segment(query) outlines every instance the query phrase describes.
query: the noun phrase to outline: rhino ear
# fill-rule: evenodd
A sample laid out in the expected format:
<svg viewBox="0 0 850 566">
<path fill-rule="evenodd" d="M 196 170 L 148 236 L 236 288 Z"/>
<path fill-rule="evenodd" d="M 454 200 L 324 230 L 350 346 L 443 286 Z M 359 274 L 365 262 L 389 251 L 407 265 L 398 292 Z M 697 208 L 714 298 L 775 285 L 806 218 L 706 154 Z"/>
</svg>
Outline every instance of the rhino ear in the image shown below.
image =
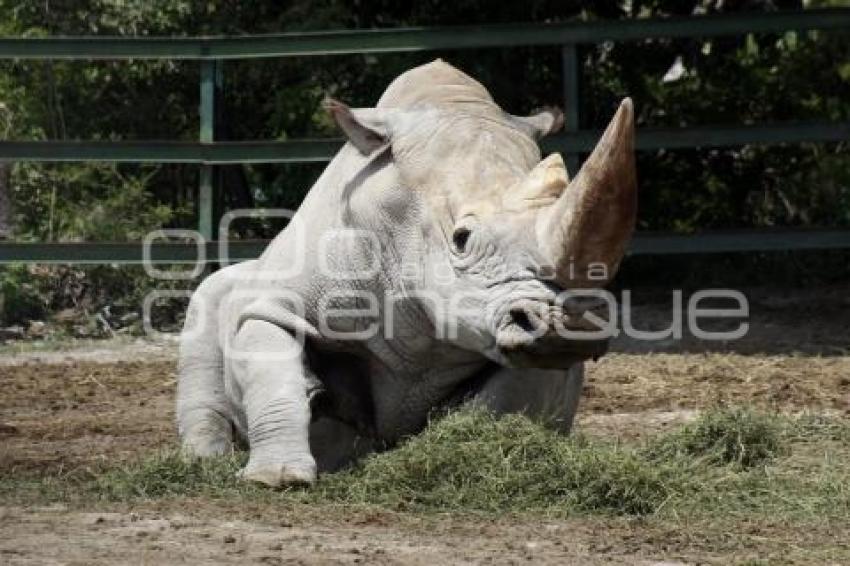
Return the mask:
<svg viewBox="0 0 850 566">
<path fill-rule="evenodd" d="M 559 131 L 564 126 L 564 115 L 560 109 L 552 107 L 553 108 L 547 108 L 540 112 L 526 117 L 514 116 L 510 116 L 516 125 L 527 132 L 535 139 L 539 139 L 545 136 Z"/>
<path fill-rule="evenodd" d="M 383 111 L 372 108 L 353 109 L 341 102 L 327 97 L 323 102 L 323 106 L 330 114 L 336 123 L 343 131 L 351 143 L 364 155 L 369 155 L 389 142 L 389 127 Z"/>
</svg>

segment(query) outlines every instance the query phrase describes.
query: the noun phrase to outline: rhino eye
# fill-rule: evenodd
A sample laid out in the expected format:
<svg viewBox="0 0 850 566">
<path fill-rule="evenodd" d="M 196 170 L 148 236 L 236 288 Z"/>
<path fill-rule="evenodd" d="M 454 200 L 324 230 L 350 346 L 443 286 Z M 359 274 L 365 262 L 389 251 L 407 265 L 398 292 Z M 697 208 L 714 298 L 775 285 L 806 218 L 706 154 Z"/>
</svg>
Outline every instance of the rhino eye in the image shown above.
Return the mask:
<svg viewBox="0 0 850 566">
<path fill-rule="evenodd" d="M 461 252 L 461 253 L 465 251 L 471 232 L 468 228 L 457 228 L 452 237 L 453 244 L 456 251 Z"/>
</svg>

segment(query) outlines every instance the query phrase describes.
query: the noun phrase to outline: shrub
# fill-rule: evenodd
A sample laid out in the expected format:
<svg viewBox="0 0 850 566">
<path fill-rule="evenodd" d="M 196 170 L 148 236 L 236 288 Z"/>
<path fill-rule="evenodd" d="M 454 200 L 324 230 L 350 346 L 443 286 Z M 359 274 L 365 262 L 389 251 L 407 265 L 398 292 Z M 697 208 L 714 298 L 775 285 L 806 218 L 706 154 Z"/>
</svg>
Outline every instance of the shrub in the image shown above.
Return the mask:
<svg viewBox="0 0 850 566">
<path fill-rule="evenodd" d="M 24 265 L 16 265 L 0 268 L 0 325 L 26 324 L 30 320 L 43 318 L 46 312 L 47 304 L 47 299 L 37 286 L 32 283 Z"/>
</svg>

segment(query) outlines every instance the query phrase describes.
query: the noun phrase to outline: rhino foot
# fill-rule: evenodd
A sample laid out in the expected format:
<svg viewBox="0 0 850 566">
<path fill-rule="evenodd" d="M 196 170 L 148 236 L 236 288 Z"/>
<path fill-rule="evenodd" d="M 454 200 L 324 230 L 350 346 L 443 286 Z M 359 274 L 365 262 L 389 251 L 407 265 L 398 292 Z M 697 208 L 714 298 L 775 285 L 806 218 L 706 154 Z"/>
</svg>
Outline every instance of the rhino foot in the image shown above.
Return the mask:
<svg viewBox="0 0 850 566">
<path fill-rule="evenodd" d="M 260 483 L 273 488 L 288 486 L 301 485 L 309 486 L 314 484 L 317 478 L 316 465 L 312 462 L 308 464 L 296 464 L 274 463 L 249 464 L 238 473 L 238 477 L 244 481 Z"/>
</svg>

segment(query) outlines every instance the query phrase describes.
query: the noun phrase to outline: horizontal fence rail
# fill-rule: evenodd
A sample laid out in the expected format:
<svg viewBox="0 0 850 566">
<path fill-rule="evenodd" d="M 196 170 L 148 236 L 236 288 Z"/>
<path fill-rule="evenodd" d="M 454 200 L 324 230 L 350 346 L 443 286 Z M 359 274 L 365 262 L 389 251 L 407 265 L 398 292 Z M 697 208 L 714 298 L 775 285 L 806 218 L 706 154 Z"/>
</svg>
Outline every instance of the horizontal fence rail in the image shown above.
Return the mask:
<svg viewBox="0 0 850 566">
<path fill-rule="evenodd" d="M 274 142 L 238 141 L 206 143 L 195 142 L 141 141 L 100 142 L 96 141 L 38 141 L 34 142 L 12 141 L 0 142 L 0 157 L 17 161 L 97 161 L 186 163 L 207 164 L 325 162 L 331 160 L 345 142 L 341 139 L 305 139 Z M 648 150 L 811 142 L 837 142 L 850 140 L 850 122 L 819 122 L 815 123 L 796 123 L 750 126 L 671 128 L 652 128 L 640 129 L 636 138 L 636 149 Z M 603 131 L 581 130 L 544 139 L 541 144 L 544 151 L 558 151 L 566 153 L 591 152 Z"/>
<path fill-rule="evenodd" d="M 531 24 L 333 31 L 234 37 L 82 37 L 0 38 L 0 59 L 87 60 L 179 59 L 200 61 L 200 141 L 0 141 L 0 160 L 23 161 L 94 161 L 183 163 L 199 165 L 199 232 L 207 242 L 205 261 L 217 262 L 216 219 L 213 214 L 216 189 L 213 168 L 222 164 L 327 162 L 344 143 L 339 139 L 303 139 L 283 141 L 214 141 L 215 100 L 223 88 L 223 60 L 529 46 L 538 45 L 561 46 L 564 108 L 567 119 L 565 133 L 543 140 L 542 150 L 564 152 L 571 170 L 577 166 L 578 154 L 591 151 L 601 132 L 578 129 L 581 68 L 575 45 L 663 38 L 704 38 L 759 33 L 819 30 L 850 33 L 850 8 L 800 10 L 678 18 Z M 778 124 L 639 129 L 636 141 L 637 150 L 649 150 L 814 142 L 850 142 L 850 122 L 791 122 Z M 740 232 L 706 233 L 693 235 L 637 234 L 629 251 L 635 255 L 850 248 L 850 230 L 798 230 L 787 232 L 752 230 Z M 143 248 L 141 243 L 30 243 L 0 242 L 0 262 L 142 264 Z M 198 251 L 194 244 L 158 243 L 151 246 L 151 263 L 194 262 Z M 236 241 L 230 248 L 230 260 L 239 261 L 258 256 L 266 241 Z"/>
<path fill-rule="evenodd" d="M 164 59 L 215 60 L 421 51 L 444 49 L 459 49 L 595 43 L 606 41 L 632 41 L 653 38 L 698 38 L 759 33 L 813 30 L 845 30 L 850 27 L 850 10 L 837 8 L 803 11 L 785 11 L 660 19 L 646 19 L 530 24 L 387 29 L 292 33 L 241 37 L 154 38 L 150 37 L 64 37 L 0 39 L 0 58 L 55 59 Z"/>
<path fill-rule="evenodd" d="M 685 235 L 654 233 L 637 233 L 632 240 L 628 253 L 632 256 L 721 253 L 751 251 L 778 251 L 850 248 L 850 230 L 809 230 L 775 231 L 749 230 L 737 231 L 711 232 Z M 129 264 L 214 263 L 221 261 L 218 241 L 205 242 L 202 260 L 199 260 L 199 249 L 197 243 L 155 243 L 150 246 L 147 260 L 141 243 L 91 242 L 69 243 L 12 243 L 0 241 L 0 263 L 32 262 L 62 264 L 72 262 L 78 264 Z M 229 262 L 239 262 L 257 258 L 268 244 L 269 240 L 234 240 L 227 243 Z"/>
</svg>

